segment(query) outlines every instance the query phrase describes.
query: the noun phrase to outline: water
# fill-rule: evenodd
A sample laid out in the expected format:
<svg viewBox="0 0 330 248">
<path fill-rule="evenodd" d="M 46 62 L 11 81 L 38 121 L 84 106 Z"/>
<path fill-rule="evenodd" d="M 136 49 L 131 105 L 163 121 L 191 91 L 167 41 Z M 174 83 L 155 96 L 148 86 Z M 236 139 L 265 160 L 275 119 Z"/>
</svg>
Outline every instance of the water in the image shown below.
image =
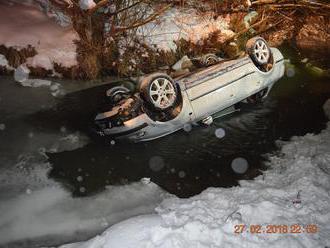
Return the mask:
<svg viewBox="0 0 330 248">
<path fill-rule="evenodd" d="M 277 151 L 276 140 L 289 140 L 293 136 L 299 136 L 310 132 L 317 133 L 325 127 L 326 119 L 322 111 L 322 105 L 330 96 L 330 80 L 314 77 L 306 73 L 301 65 L 294 69 L 294 76 L 286 77 L 278 82 L 268 98 L 264 103 L 256 105 L 242 105 L 240 111 L 225 118 L 216 120 L 212 126 L 206 128 L 194 126 L 188 130 L 183 130 L 169 136 L 150 142 L 135 144 L 120 142 L 106 144 L 95 141 L 78 150 L 49 155 L 52 166 L 49 176 L 63 183 L 72 191 L 75 196 L 83 196 L 96 193 L 103 190 L 106 185 L 119 185 L 137 181 L 146 177 L 167 191 L 181 197 L 189 197 L 199 193 L 209 187 L 228 187 L 236 185 L 240 179 L 251 179 L 260 174 L 266 167 L 265 154 Z M 87 122 L 91 117 L 96 106 L 102 103 L 96 101 L 98 94 L 103 94 L 104 88 L 96 88 L 73 94 L 59 103 L 56 114 L 41 113 L 46 116 L 60 117 L 57 121 L 82 131 L 87 130 Z M 244 160 L 244 163 L 234 163 L 237 158 Z M 43 115 L 37 115 L 33 118 L 39 119 Z M 83 180 L 76 179 L 83 176 Z"/>
<path fill-rule="evenodd" d="M 294 76 L 285 77 L 278 82 L 265 102 L 257 105 L 242 105 L 240 111 L 221 119 L 216 119 L 211 127 L 194 126 L 166 137 L 154 141 L 136 144 L 110 141 L 106 144 L 92 139 L 89 144 L 77 150 L 48 154 L 51 165 L 49 176 L 64 185 L 76 196 L 84 196 L 100 192 L 108 185 L 122 185 L 147 177 L 167 191 L 181 197 L 188 197 L 199 193 L 209 187 L 229 187 L 235 185 L 242 179 L 251 179 L 260 174 L 266 167 L 265 154 L 277 151 L 276 140 L 287 140 L 296 135 L 300 136 L 310 132 L 317 133 L 325 127 L 326 119 L 322 111 L 322 106 L 326 99 L 330 97 L 330 79 L 320 78 L 307 74 L 302 65 L 294 68 Z M 97 108 L 104 104 L 102 97 L 107 87 L 106 85 L 76 92 L 59 99 L 50 98 L 46 88 L 37 89 L 21 88 L 8 78 L 3 78 L 0 98 L 3 104 L 0 108 L 2 118 L 1 122 L 5 122 L 6 130 L 0 133 L 0 137 L 13 142 L 1 143 L 0 148 L 3 159 L 11 160 L 16 159 L 18 152 L 23 149 L 35 150 L 52 142 L 58 135 L 78 131 L 83 134 L 89 134 L 89 125 Z M 241 168 L 234 163 L 237 158 L 245 160 Z M 8 166 L 4 161 L 1 166 Z M 40 134 L 34 138 L 34 133 Z"/>
</svg>

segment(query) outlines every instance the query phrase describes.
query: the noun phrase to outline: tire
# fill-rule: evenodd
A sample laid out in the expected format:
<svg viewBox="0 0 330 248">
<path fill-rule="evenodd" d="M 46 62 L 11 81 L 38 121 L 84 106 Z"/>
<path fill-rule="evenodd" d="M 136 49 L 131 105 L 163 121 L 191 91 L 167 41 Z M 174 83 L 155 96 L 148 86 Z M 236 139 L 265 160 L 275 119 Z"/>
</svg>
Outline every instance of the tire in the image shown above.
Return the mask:
<svg viewBox="0 0 330 248">
<path fill-rule="evenodd" d="M 255 65 L 261 67 L 259 66 L 264 66 L 271 62 L 272 60 L 272 54 L 270 49 L 267 43 L 263 38 L 259 37 L 255 37 L 251 39 L 246 43 L 246 51 L 251 58 Z"/>
<path fill-rule="evenodd" d="M 112 104 L 116 104 L 121 101 L 121 100 L 126 99 L 132 95 L 132 94 L 131 90 L 123 85 L 119 86 L 116 86 L 111 88 L 106 91 L 106 95 L 108 99 L 109 99 Z"/>
<path fill-rule="evenodd" d="M 176 84 L 173 79 L 166 74 L 162 73 L 154 73 L 144 78 L 141 83 L 140 88 L 140 94 L 143 99 L 155 110 L 164 111 L 176 105 L 178 98 L 179 93 L 178 88 Z"/>
<path fill-rule="evenodd" d="M 217 56 L 214 54 L 207 54 L 203 56 L 202 57 L 200 61 L 201 64 L 206 67 L 217 64 L 221 59 Z"/>
</svg>

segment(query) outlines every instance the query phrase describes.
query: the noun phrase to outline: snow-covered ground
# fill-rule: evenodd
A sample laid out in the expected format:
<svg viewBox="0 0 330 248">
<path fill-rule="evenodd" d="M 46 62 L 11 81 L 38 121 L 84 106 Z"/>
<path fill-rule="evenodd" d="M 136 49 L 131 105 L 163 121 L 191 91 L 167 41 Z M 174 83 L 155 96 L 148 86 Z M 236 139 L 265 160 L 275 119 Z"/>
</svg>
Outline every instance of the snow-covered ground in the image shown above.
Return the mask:
<svg viewBox="0 0 330 248">
<path fill-rule="evenodd" d="M 108 227 L 118 222 L 137 215 L 153 213 L 155 208 L 167 194 L 155 184 L 141 182 L 120 186 L 108 186 L 105 191 L 96 195 L 82 198 L 74 198 L 69 191 L 60 184 L 47 177 L 51 167 L 47 160 L 46 152 L 56 152 L 73 150 L 85 145 L 88 141 L 87 137 L 78 133 L 72 133 L 68 130 L 63 129 L 61 134 L 56 134 L 33 132 L 29 133 L 30 145 L 26 144 L 25 148 L 15 151 L 20 153 L 15 164 L 0 157 L 0 165 L 7 162 L 7 166 L 0 167 L 0 245 L 27 240 L 27 239 L 42 240 L 43 244 L 50 244 L 67 242 L 71 240 L 80 240 L 103 231 Z M 81 184 L 80 191 L 85 192 L 84 183 L 85 174 L 82 170 L 77 178 Z M 11 132 L 4 129 L 2 132 Z"/>
<path fill-rule="evenodd" d="M 226 19 L 220 16 L 216 19 L 212 16 L 215 14 L 211 12 L 202 14 L 194 9 L 183 9 L 171 8 L 164 13 L 159 19 L 146 25 L 141 27 L 138 31 L 138 33 L 147 44 L 151 46 L 155 45 L 159 48 L 165 50 L 176 50 L 175 41 L 182 39 L 189 40 L 195 43 L 205 38 L 211 33 L 217 31 L 221 31 L 222 34 L 220 38 L 223 39 L 230 37 L 234 34 L 229 28 L 229 19 Z"/>
<path fill-rule="evenodd" d="M 36 50 L 38 54 L 27 61 L 28 65 L 35 67 L 41 67 L 49 70 L 53 70 L 53 63 L 58 63 L 65 67 L 70 67 L 77 64 L 76 57 L 76 47 L 73 40 L 78 38 L 77 34 L 73 31 L 71 27 L 62 27 L 59 25 L 40 10 L 37 6 L 19 4 L 21 3 L 8 2 L 10 3 L 0 2 L 0 45 L 4 45 L 7 47 L 14 47 L 20 49 L 32 45 Z"/>
<path fill-rule="evenodd" d="M 278 154 L 269 156 L 271 169 L 265 171 L 263 175 L 251 181 L 241 181 L 239 187 L 225 188 L 209 188 L 197 196 L 187 199 L 179 199 L 175 197 L 170 197 L 164 200 L 156 209 L 157 214 L 138 216 L 117 224 L 111 227 L 101 235 L 85 242 L 65 245 L 61 248 L 92 248 L 107 247 L 111 248 L 150 247 L 181 247 L 280 247 L 318 247 L 322 248 L 330 246 L 330 125 L 329 121 L 327 128 L 317 135 L 309 134 L 303 137 L 294 137 L 291 141 L 284 143 L 279 143 L 281 150 Z M 264 233 L 267 225 L 283 225 L 288 227 L 288 233 Z M 250 225 L 261 225 L 262 229 L 260 234 L 248 232 Z M 291 226 L 296 224 L 301 227 L 301 233 L 291 233 Z M 247 225 L 242 233 L 235 233 L 235 225 Z M 330 99 L 323 107 L 330 120 Z M 308 225 L 313 225 L 317 227 L 316 233 L 308 233 Z"/>
<path fill-rule="evenodd" d="M 47 70 L 54 70 L 54 63 L 60 64 L 64 67 L 71 67 L 77 65 L 76 54 L 76 47 L 73 41 L 79 37 L 70 26 L 64 27 L 57 24 L 51 16 L 47 15 L 37 6 L 30 1 L 25 1 L 21 2 L 12 0 L 8 2 L 0 2 L 0 45 L 4 45 L 7 47 L 14 47 L 19 50 L 30 45 L 36 49 L 37 55 L 27 59 L 27 65 L 36 68 L 43 68 Z M 165 50 L 176 49 L 175 41 L 182 39 L 190 40 L 194 42 L 197 42 L 206 37 L 212 32 L 220 30 L 223 35 L 219 38 L 224 39 L 233 35 L 233 33 L 229 28 L 229 20 L 222 17 L 214 19 L 212 12 L 202 14 L 193 9 L 182 9 L 172 8 L 164 13 L 159 19 L 138 29 L 138 34 L 142 42 Z M 96 4 L 92 1 L 84 1 L 79 2 L 83 9 L 88 9 Z M 0 65 L 5 66 L 6 61 L 0 53 Z"/>
</svg>

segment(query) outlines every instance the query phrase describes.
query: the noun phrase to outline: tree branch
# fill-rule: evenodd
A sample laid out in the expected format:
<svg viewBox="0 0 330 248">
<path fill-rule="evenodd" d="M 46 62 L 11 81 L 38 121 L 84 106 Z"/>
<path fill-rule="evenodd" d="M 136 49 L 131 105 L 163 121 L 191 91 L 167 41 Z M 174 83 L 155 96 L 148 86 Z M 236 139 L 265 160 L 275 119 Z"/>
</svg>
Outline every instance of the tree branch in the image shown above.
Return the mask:
<svg viewBox="0 0 330 248">
<path fill-rule="evenodd" d="M 144 20 L 140 20 L 126 27 L 119 27 L 115 28 L 115 31 L 118 32 L 122 32 L 128 30 L 134 29 L 144 25 L 154 20 L 160 15 L 163 13 L 173 5 L 171 4 L 168 5 L 162 8 L 145 19 Z"/>
</svg>

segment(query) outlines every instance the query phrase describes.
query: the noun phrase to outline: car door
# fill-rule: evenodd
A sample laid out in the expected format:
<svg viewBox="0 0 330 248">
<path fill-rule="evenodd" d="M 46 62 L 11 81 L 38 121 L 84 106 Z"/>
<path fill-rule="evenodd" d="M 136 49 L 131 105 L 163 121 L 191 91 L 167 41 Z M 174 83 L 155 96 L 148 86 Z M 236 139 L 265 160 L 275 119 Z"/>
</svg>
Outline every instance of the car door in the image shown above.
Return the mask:
<svg viewBox="0 0 330 248">
<path fill-rule="evenodd" d="M 208 91 L 199 91 L 202 93 L 193 98 L 191 98 L 191 104 L 195 114 L 197 120 L 198 119 L 202 119 L 219 111 L 231 105 L 232 101 L 233 93 L 231 87 L 232 86 L 227 86 L 221 87 L 221 84 L 220 87 L 216 89 Z"/>
<path fill-rule="evenodd" d="M 263 84 L 263 80 L 262 79 L 259 75 L 254 66 L 252 63 L 247 64 L 243 66 L 245 67 L 240 68 L 239 78 L 238 76 L 231 86 L 232 94 L 232 104 L 235 104 L 245 99 L 255 93 L 261 90 Z"/>
</svg>

